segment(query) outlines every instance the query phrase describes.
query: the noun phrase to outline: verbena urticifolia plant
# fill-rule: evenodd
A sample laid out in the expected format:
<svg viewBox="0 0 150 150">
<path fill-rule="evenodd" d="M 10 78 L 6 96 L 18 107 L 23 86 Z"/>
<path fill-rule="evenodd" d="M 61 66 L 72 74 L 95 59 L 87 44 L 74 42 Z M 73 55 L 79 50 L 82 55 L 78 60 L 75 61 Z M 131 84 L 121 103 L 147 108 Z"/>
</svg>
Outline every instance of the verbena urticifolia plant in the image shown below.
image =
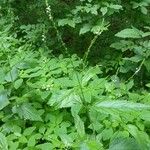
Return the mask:
<svg viewBox="0 0 150 150">
<path fill-rule="evenodd" d="M 150 100 L 149 89 L 150 85 L 149 78 L 149 54 L 150 47 L 149 34 L 150 36 L 149 0 L 136 1 L 106 0 L 101 1 L 95 0 L 74 0 L 70 1 L 64 0 L 49 0 L 35 1 L 21 0 L 23 1 L 13 0 L 9 1 L 5 0 L 0 3 L 0 70 L 0 150 L 58 150 L 120 150 L 150 150 L 150 133 L 149 129 L 150 123 Z"/>
</svg>

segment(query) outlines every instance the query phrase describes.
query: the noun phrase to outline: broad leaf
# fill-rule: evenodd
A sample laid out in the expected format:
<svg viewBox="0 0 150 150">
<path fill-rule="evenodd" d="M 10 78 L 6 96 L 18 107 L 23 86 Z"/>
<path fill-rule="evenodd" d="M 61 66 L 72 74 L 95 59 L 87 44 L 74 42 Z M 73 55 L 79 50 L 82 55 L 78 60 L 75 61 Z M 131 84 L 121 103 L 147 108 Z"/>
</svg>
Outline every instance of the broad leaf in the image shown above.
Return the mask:
<svg viewBox="0 0 150 150">
<path fill-rule="evenodd" d="M 90 79 L 91 79 L 98 74 L 101 74 L 102 72 L 98 66 L 95 67 L 91 68 L 90 68 L 84 75 L 82 79 L 82 84 L 83 86 L 87 84 Z"/>
<path fill-rule="evenodd" d="M 18 69 L 15 67 L 13 67 L 11 71 L 10 71 L 6 74 L 5 79 L 7 82 L 12 82 L 16 80 L 18 76 Z"/>
<path fill-rule="evenodd" d="M 140 145 L 139 145 L 135 139 L 131 138 L 117 138 L 113 140 L 110 145 L 109 150 L 142 150 Z"/>
<path fill-rule="evenodd" d="M 4 90 L 2 91 L 0 91 L 0 110 L 1 110 L 9 104 L 9 101 L 7 96 L 7 92 Z"/>
<path fill-rule="evenodd" d="M 53 147 L 52 143 L 42 143 L 44 144 L 40 144 L 35 147 L 41 150 L 53 150 Z"/>
<path fill-rule="evenodd" d="M 108 11 L 107 7 L 101 7 L 100 11 L 102 12 L 102 15 L 105 15 Z"/>
<path fill-rule="evenodd" d="M 2 68 L 0 68 L 0 84 L 4 82 L 5 78 L 5 74 Z"/>
<path fill-rule="evenodd" d="M 57 92 L 51 95 L 53 96 L 49 99 L 48 104 L 48 105 L 53 106 L 57 106 L 55 107 L 61 108 L 70 107 L 74 105 L 74 104 L 81 103 L 81 99 L 79 95 L 78 95 L 72 90 L 62 90 Z"/>
<path fill-rule="evenodd" d="M 37 127 L 28 127 L 30 128 L 26 128 L 23 133 L 24 136 L 28 136 L 31 135 L 36 128 Z"/>
<path fill-rule="evenodd" d="M 139 130 L 135 125 L 129 124 L 128 123 L 127 128 L 129 132 L 137 141 L 141 146 L 143 148 L 141 149 L 148 150 L 150 149 L 150 139 L 147 133 Z"/>
<path fill-rule="evenodd" d="M 25 103 L 20 106 L 16 108 L 13 108 L 13 112 L 16 113 L 18 113 L 19 116 L 24 119 L 35 121 L 42 121 L 42 117 L 41 119 L 39 112 L 29 103 Z"/>
<path fill-rule="evenodd" d="M 0 149 L 3 150 L 8 150 L 8 145 L 7 140 L 4 134 L 0 133 Z"/>
<path fill-rule="evenodd" d="M 143 33 L 144 32 L 137 30 L 139 29 L 132 29 L 129 28 L 125 29 L 121 31 L 114 35 L 121 38 L 141 38 Z"/>
<path fill-rule="evenodd" d="M 116 5 L 112 4 L 108 6 L 110 7 L 110 8 L 118 10 L 123 8 L 122 7 L 121 5 Z"/>
<path fill-rule="evenodd" d="M 80 30 L 79 34 L 81 35 L 86 33 L 90 31 L 91 29 L 91 25 L 87 24 L 85 24 Z"/>
<path fill-rule="evenodd" d="M 15 81 L 14 85 L 15 89 L 17 89 L 22 85 L 23 81 L 23 79 L 19 79 Z"/>
<path fill-rule="evenodd" d="M 75 117 L 74 115 L 74 120 L 76 129 L 80 137 L 84 137 L 85 135 L 85 130 L 84 123 L 81 118 L 77 115 Z"/>
<path fill-rule="evenodd" d="M 124 111 L 129 110 L 145 110 L 150 109 L 150 105 L 149 105 L 138 103 L 131 102 L 123 100 L 115 100 L 117 101 L 113 100 L 115 101 L 105 101 L 99 102 L 95 104 L 96 108 L 100 108 L 98 109 L 103 108 L 112 109 L 116 109 Z"/>
<path fill-rule="evenodd" d="M 66 18 L 67 19 L 62 19 L 58 20 L 58 26 L 63 26 L 68 25 L 74 28 L 75 27 L 75 23 L 77 23 L 73 20 Z"/>
<path fill-rule="evenodd" d="M 150 121 L 150 111 L 144 111 L 140 114 L 140 118 L 146 121 Z"/>
</svg>

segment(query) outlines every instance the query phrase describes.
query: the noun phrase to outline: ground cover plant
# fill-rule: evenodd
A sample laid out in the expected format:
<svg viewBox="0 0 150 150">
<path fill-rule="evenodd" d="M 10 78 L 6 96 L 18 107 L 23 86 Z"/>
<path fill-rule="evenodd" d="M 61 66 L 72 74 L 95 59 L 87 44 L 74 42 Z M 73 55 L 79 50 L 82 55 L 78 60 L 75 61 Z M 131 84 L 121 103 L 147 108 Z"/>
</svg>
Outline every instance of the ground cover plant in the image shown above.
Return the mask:
<svg viewBox="0 0 150 150">
<path fill-rule="evenodd" d="M 2 0 L 0 3 L 0 100 L 0 150 L 150 150 L 150 0 L 128 0 L 124 1 L 120 0 L 58 0 Z"/>
</svg>

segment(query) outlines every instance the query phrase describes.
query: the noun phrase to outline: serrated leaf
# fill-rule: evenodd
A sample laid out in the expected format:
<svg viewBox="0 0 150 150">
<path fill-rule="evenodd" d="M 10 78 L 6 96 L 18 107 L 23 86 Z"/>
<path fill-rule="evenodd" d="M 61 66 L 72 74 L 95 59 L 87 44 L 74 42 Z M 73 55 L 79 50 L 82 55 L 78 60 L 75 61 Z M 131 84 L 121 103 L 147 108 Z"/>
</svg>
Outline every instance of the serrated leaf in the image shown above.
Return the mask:
<svg viewBox="0 0 150 150">
<path fill-rule="evenodd" d="M 148 11 L 146 7 L 141 7 L 141 12 L 145 15 L 147 15 Z"/>
<path fill-rule="evenodd" d="M 136 126 L 132 124 L 128 124 L 127 127 L 127 128 L 129 132 L 137 141 L 141 146 L 143 148 L 140 150 L 144 150 L 142 149 L 147 150 L 150 148 L 149 142 L 150 144 L 150 140 L 149 137 L 147 133 L 139 130 Z"/>
<path fill-rule="evenodd" d="M 82 79 L 82 85 L 86 85 L 88 81 L 94 77 L 95 75 L 99 74 L 103 73 L 102 72 L 98 66 L 97 67 L 93 67 L 88 70 L 85 74 Z"/>
<path fill-rule="evenodd" d="M 2 91 L 0 91 L 0 110 L 1 110 L 9 104 L 9 101 L 7 96 L 7 92 L 4 90 Z"/>
<path fill-rule="evenodd" d="M 90 31 L 91 29 L 91 25 L 87 24 L 85 24 L 80 30 L 79 34 L 81 35 L 86 33 Z"/>
<path fill-rule="evenodd" d="M 84 123 L 81 118 L 77 115 L 75 117 L 74 115 L 74 120 L 76 129 L 80 137 L 84 137 L 85 135 L 85 130 Z"/>
<path fill-rule="evenodd" d="M 112 4 L 108 6 L 110 7 L 110 8 L 118 10 L 123 8 L 122 7 L 121 5 L 116 5 Z"/>
<path fill-rule="evenodd" d="M 122 59 L 127 60 L 138 63 L 139 62 L 144 59 L 140 56 L 138 55 L 135 55 L 135 56 L 128 58 L 130 57 L 124 58 Z"/>
<path fill-rule="evenodd" d="M 53 146 L 52 143 L 42 143 L 44 144 L 40 144 L 36 146 L 38 149 L 43 150 L 53 150 Z"/>
<path fill-rule="evenodd" d="M 31 135 L 36 128 L 37 127 L 28 127 L 30 128 L 26 128 L 23 133 L 24 136 L 28 136 Z"/>
<path fill-rule="evenodd" d="M 142 37 L 145 37 L 150 36 L 150 32 L 146 32 L 142 34 Z"/>
<path fill-rule="evenodd" d="M 150 121 L 150 111 L 144 111 L 140 114 L 140 118 L 146 121 Z"/>
<path fill-rule="evenodd" d="M 84 97 L 84 98 L 87 103 L 91 103 L 92 97 L 91 89 L 83 89 Z"/>
<path fill-rule="evenodd" d="M 111 143 L 109 147 L 109 150 L 143 150 L 141 148 L 135 139 L 131 138 L 117 138 L 115 139 L 111 142 Z"/>
<path fill-rule="evenodd" d="M 78 116 L 79 111 L 81 110 L 82 106 L 81 104 L 75 104 L 77 105 L 73 105 L 71 108 L 71 113 L 74 118 L 77 114 Z"/>
<path fill-rule="evenodd" d="M 26 103 L 22 104 L 19 108 L 15 108 L 18 109 L 16 111 L 20 117 L 26 119 L 34 121 L 42 121 L 42 118 L 40 116 L 38 111 L 32 106 L 31 105 L 30 103 Z"/>
<path fill-rule="evenodd" d="M 102 132 L 102 136 L 104 141 L 109 140 L 113 135 L 113 129 L 111 128 L 107 129 L 104 129 Z"/>
<path fill-rule="evenodd" d="M 0 68 L 0 84 L 4 82 L 5 78 L 5 74 L 2 68 Z"/>
<path fill-rule="evenodd" d="M 19 79 L 15 81 L 14 85 L 15 89 L 17 89 L 22 85 L 23 81 L 23 79 Z"/>
<path fill-rule="evenodd" d="M 5 79 L 7 82 L 12 82 L 16 80 L 18 76 L 18 69 L 15 67 L 13 67 L 11 71 L 10 71 L 6 74 Z"/>
<path fill-rule="evenodd" d="M 7 140 L 4 134 L 2 133 L 0 133 L 0 149 L 3 150 L 8 150 L 8 145 Z"/>
<path fill-rule="evenodd" d="M 102 108 L 113 109 L 118 109 L 123 111 L 128 110 L 145 110 L 150 109 L 150 105 L 149 105 L 138 103 L 131 102 L 123 100 L 115 100 L 117 101 L 113 100 L 115 101 L 104 101 L 96 103 L 96 105 L 94 105 L 98 108 Z"/>
<path fill-rule="evenodd" d="M 59 135 L 61 139 L 65 145 L 67 147 L 71 147 L 73 143 L 73 141 L 72 137 L 66 134 L 63 134 Z"/>
<path fill-rule="evenodd" d="M 62 108 L 69 107 L 73 106 L 73 105 L 81 102 L 81 99 L 79 95 L 76 95 L 74 91 L 72 90 L 62 90 L 57 92 L 51 95 L 53 96 L 49 99 L 48 104 L 48 105 L 53 106 L 57 106 L 55 107 Z"/>
<path fill-rule="evenodd" d="M 11 142 L 13 141 L 9 142 L 9 150 L 17 150 L 19 145 L 19 142 Z"/>
<path fill-rule="evenodd" d="M 107 7 L 103 7 L 99 10 L 101 11 L 103 16 L 106 14 L 108 10 Z"/>
<path fill-rule="evenodd" d="M 95 34 L 99 34 L 102 29 L 102 26 L 96 25 L 92 27 L 91 32 Z"/>
<path fill-rule="evenodd" d="M 75 21 L 67 18 L 63 19 L 58 20 L 58 26 L 63 26 L 68 25 L 74 28 L 75 26 Z"/>
<path fill-rule="evenodd" d="M 35 139 L 34 135 L 30 137 L 27 144 L 28 147 L 34 147 L 36 143 L 36 139 Z"/>
<path fill-rule="evenodd" d="M 121 31 L 114 35 L 121 38 L 141 38 L 143 33 L 144 32 L 137 30 L 139 29 L 132 29 L 129 28 L 125 29 Z"/>
<path fill-rule="evenodd" d="M 147 84 L 145 85 L 150 88 L 150 83 L 149 83 Z"/>
<path fill-rule="evenodd" d="M 90 150 L 88 145 L 86 143 L 82 143 L 80 146 L 80 150 Z"/>
</svg>

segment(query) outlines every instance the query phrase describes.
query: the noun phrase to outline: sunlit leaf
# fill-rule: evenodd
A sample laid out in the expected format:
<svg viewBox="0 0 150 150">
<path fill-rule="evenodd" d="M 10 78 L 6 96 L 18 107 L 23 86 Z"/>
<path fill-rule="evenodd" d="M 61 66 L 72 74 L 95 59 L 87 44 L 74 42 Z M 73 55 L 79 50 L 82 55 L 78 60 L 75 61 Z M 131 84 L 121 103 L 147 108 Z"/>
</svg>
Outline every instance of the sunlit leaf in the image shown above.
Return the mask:
<svg viewBox="0 0 150 150">
<path fill-rule="evenodd" d="M 0 133 L 0 149 L 3 150 L 8 150 L 8 146 L 7 139 L 3 133 Z"/>
<path fill-rule="evenodd" d="M 137 30 L 139 29 L 132 29 L 129 28 L 125 29 L 121 31 L 114 35 L 121 38 L 141 38 L 143 33 L 144 32 Z"/>
<path fill-rule="evenodd" d="M 143 104 L 139 103 L 129 102 L 130 101 L 121 100 L 107 101 L 108 100 L 100 102 L 99 102 L 95 104 L 96 108 L 100 108 L 98 109 L 103 108 L 112 109 L 116 109 L 124 111 L 129 110 L 146 110 L 150 109 L 150 105 Z"/>
<path fill-rule="evenodd" d="M 1 91 L 0 92 L 0 110 L 1 110 L 9 104 L 9 101 L 7 96 L 7 92 L 3 90 Z"/>
</svg>

